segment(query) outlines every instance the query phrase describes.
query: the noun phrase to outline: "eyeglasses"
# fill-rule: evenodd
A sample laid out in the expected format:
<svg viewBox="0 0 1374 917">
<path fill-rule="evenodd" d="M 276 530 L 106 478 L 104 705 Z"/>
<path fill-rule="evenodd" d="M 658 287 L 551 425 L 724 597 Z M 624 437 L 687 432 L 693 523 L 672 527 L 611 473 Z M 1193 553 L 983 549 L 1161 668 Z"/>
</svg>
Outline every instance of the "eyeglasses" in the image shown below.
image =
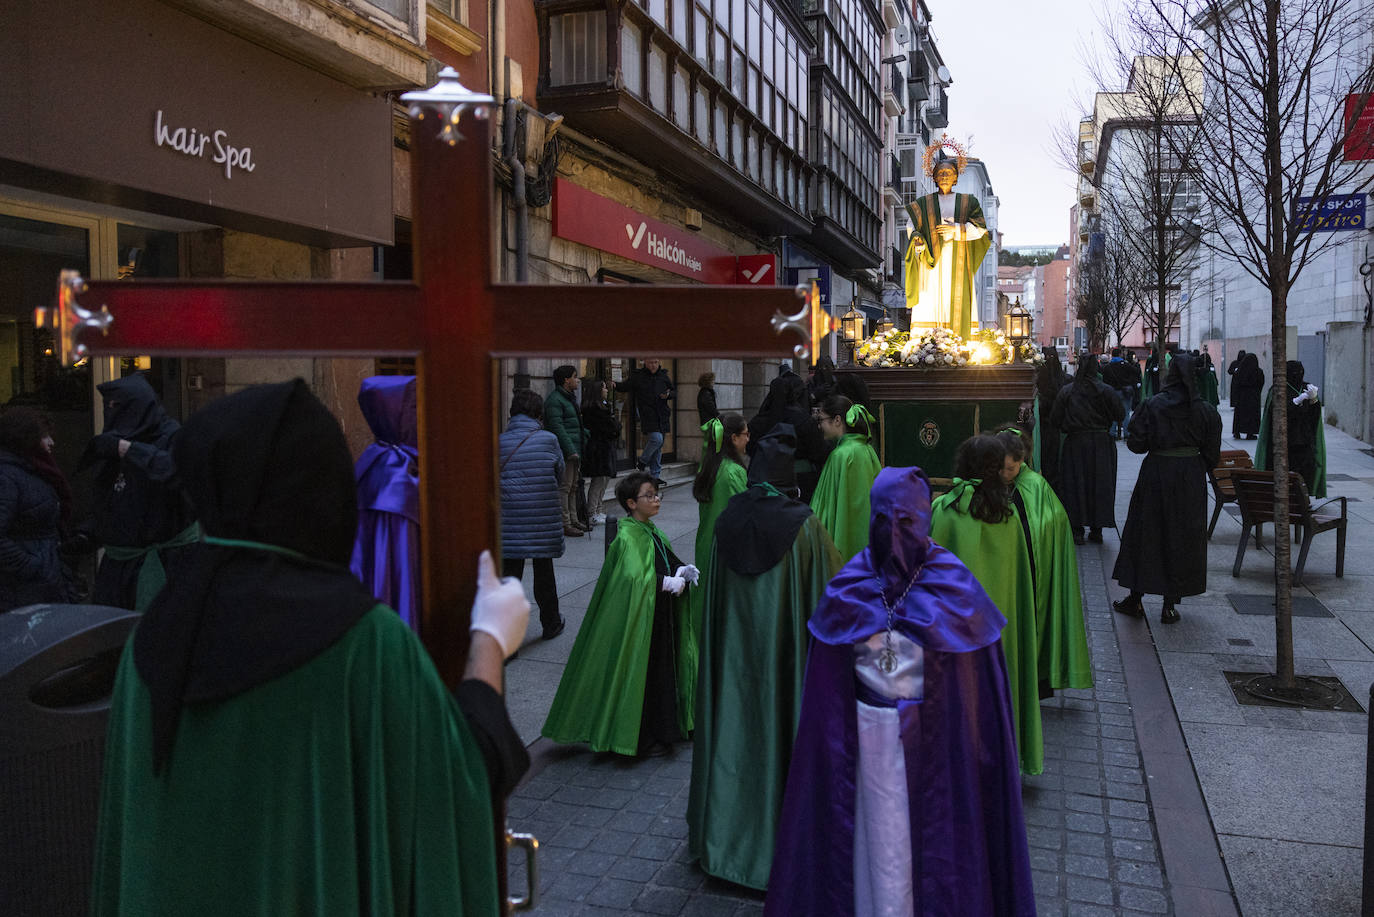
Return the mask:
<svg viewBox="0 0 1374 917">
<path fill-rule="evenodd" d="M 640 494 L 636 496 L 635 500 L 644 500 L 648 501 L 661 502 L 663 496 L 659 493 L 655 492 L 654 493 L 644 494 Z"/>
</svg>

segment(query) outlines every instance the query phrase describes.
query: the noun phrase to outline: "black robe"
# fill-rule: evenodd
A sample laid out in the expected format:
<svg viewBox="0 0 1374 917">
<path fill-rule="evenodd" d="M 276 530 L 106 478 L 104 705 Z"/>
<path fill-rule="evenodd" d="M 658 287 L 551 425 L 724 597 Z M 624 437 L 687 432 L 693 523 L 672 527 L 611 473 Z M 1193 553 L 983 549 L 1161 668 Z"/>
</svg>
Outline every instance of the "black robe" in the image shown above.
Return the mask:
<svg viewBox="0 0 1374 917">
<path fill-rule="evenodd" d="M 1123 586 L 1135 592 L 1178 598 L 1205 592 L 1207 571 L 1208 469 L 1215 467 L 1219 458 L 1222 423 L 1217 410 L 1197 396 L 1190 357 L 1178 356 L 1172 361 L 1166 390 L 1146 401 L 1132 418 L 1127 431 L 1127 446 L 1133 453 L 1146 454 L 1131 499 L 1113 576 Z M 1196 450 L 1197 455 L 1160 454 L 1177 450 Z"/>
<path fill-rule="evenodd" d="M 1256 355 L 1247 353 L 1232 378 L 1233 435 L 1238 437 L 1247 434 L 1257 434 L 1260 428 L 1261 416 L 1261 395 L 1265 381 L 1265 373 L 1260 369 Z"/>
<path fill-rule="evenodd" d="M 1058 484 L 1060 437 L 1060 430 L 1052 421 L 1051 417 L 1056 397 L 1067 380 L 1054 347 L 1046 346 L 1043 350 L 1047 361 L 1036 372 L 1036 398 L 1038 406 L 1038 434 L 1040 445 L 1040 468 L 1035 469 L 1054 486 Z"/>
<path fill-rule="evenodd" d="M 182 493 L 172 452 L 180 433 L 180 425 L 165 413 L 149 383 L 138 373 L 98 385 L 105 404 L 105 429 L 88 443 L 77 469 L 95 468 L 91 533 L 101 545 L 128 548 L 141 548 L 173 540 L 194 521 L 194 514 Z M 106 553 L 97 571 L 91 602 L 134 609 L 139 575 L 147 556 L 119 560 Z M 160 559 L 169 579 L 187 554 L 185 546 L 159 550 Z M 123 458 L 118 455 L 118 440 L 126 439 L 132 443 Z"/>
<path fill-rule="evenodd" d="M 1112 423 L 1124 420 L 1125 411 L 1117 392 L 1097 379 L 1096 364 L 1092 361 L 1082 361 L 1075 380 L 1060 390 L 1051 413 L 1051 423 L 1064 434 L 1059 463 L 1059 480 L 1054 484 L 1073 527 L 1098 529 L 1115 527 L 1114 512 L 1117 458 L 1115 445 L 1108 431 Z"/>
</svg>

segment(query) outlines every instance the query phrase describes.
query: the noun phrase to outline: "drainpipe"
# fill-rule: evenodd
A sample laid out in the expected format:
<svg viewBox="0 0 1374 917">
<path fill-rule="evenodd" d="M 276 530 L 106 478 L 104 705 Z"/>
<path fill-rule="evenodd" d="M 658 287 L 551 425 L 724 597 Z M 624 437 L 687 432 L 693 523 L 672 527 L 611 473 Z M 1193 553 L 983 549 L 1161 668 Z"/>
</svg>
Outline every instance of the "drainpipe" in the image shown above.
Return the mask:
<svg viewBox="0 0 1374 917">
<path fill-rule="evenodd" d="M 512 180 L 512 196 L 515 213 L 515 243 L 516 249 L 515 280 L 520 284 L 528 281 L 528 207 L 525 188 L 525 169 L 521 152 L 516 147 L 517 131 L 517 114 L 522 104 L 520 100 L 508 97 L 504 102 L 503 123 L 503 141 L 504 161 L 511 170 Z"/>
</svg>

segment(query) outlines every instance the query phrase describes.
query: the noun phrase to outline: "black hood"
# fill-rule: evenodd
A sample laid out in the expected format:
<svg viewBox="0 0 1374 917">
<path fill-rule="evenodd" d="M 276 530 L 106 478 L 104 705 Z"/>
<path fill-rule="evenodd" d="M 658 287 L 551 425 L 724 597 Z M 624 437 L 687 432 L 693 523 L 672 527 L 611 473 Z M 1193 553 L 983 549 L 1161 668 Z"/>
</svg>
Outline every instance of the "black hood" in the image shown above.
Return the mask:
<svg viewBox="0 0 1374 917">
<path fill-rule="evenodd" d="M 1163 401 L 1166 411 L 1176 412 L 1190 410 L 1191 403 L 1199 398 L 1196 368 L 1196 360 L 1191 354 L 1181 353 L 1171 357 L 1165 377 L 1164 385 L 1159 396 Z"/>
<path fill-rule="evenodd" d="M 142 374 L 135 374 L 102 383 L 97 386 L 103 400 L 104 420 L 103 433 L 116 433 L 123 439 L 147 442 L 156 438 L 163 424 L 169 419 L 152 388 Z"/>
<path fill-rule="evenodd" d="M 791 549 L 801 528 L 813 513 L 808 505 L 781 493 L 768 483 L 753 485 L 732 497 L 716 521 L 715 535 L 718 560 L 737 573 L 748 576 L 756 576 L 773 568 Z"/>
<path fill-rule="evenodd" d="M 1290 360 L 1286 362 L 1286 375 L 1287 383 L 1292 391 L 1289 396 L 1301 392 L 1305 386 L 1305 368 L 1302 362 L 1294 360 Z"/>
<path fill-rule="evenodd" d="M 748 469 L 748 480 L 750 484 L 768 483 L 784 493 L 797 486 L 795 459 L 797 440 L 794 426 L 789 423 L 778 423 L 765 435 L 759 439 Z"/>
<path fill-rule="evenodd" d="M 376 602 L 347 569 L 358 519 L 351 456 L 339 424 L 300 379 L 286 383 L 253 387 L 210 403 L 189 419 L 174 450 L 186 492 L 195 506 L 206 537 L 263 545 L 199 544 L 149 608 L 134 635 L 134 658 L 138 673 L 150 690 L 153 712 L 154 769 L 160 771 L 170 756 L 183 704 L 225 699 L 301 667 L 335 642 Z"/>
</svg>

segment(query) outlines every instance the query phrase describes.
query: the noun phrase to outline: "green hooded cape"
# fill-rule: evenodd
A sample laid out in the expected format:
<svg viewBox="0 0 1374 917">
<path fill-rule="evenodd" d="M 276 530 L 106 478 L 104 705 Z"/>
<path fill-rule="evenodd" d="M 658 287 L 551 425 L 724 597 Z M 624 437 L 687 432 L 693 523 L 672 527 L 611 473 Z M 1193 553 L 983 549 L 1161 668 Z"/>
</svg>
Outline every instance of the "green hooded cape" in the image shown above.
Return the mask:
<svg viewBox="0 0 1374 917">
<path fill-rule="evenodd" d="M 712 545 L 716 520 L 732 496 L 748 489 L 747 470 L 740 464 L 726 457 L 721 462 L 713 485 L 710 502 L 699 504 L 699 522 L 695 542 L 695 563 L 700 571 L 699 588 L 689 589 L 687 625 L 684 636 L 691 643 L 684 647 L 684 663 L 692 671 L 696 671 L 702 630 L 703 608 L 710 585 L 713 564 Z M 696 697 L 692 696 L 688 710 L 690 716 L 694 713 Z"/>
<path fill-rule="evenodd" d="M 951 490 L 933 501 L 931 539 L 956 555 L 974 575 L 1008 621 L 1000 639 L 1005 654 L 1022 773 L 1039 774 L 1043 769 L 1043 740 L 1038 688 L 1038 652 L 1035 590 L 1021 522 L 1015 513 L 999 524 L 990 524 L 974 518 L 969 512 L 974 486 L 979 482 L 955 478 Z"/>
<path fill-rule="evenodd" d="M 1255 453 L 1254 466 L 1257 470 L 1272 470 L 1272 460 L 1270 454 L 1272 448 L 1270 427 L 1273 386 L 1266 394 Z M 1316 426 L 1315 450 L 1316 468 L 1313 489 L 1309 496 L 1315 499 L 1324 499 L 1327 495 L 1327 461 L 1324 428 L 1325 424 L 1323 404 L 1321 417 Z"/>
<path fill-rule="evenodd" d="M 712 550 L 712 569 L 703 634 L 692 779 L 687 816 L 690 850 L 708 874 L 760 890 L 766 888 L 773 856 L 774 842 L 799 715 L 809 638 L 807 624 L 831 577 L 844 565 L 827 532 L 814 515 L 804 521 L 789 551 L 773 568 L 752 577 L 734 571 Z"/>
<path fill-rule="evenodd" d="M 660 591 L 660 576 L 656 570 L 654 534 L 671 553 L 670 541 L 651 521 L 642 523 L 627 517 L 619 522 L 617 534 L 607 552 L 603 566 L 541 734 L 561 744 L 586 743 L 595 751 L 610 751 L 630 757 L 638 754 L 651 637 L 656 613 L 671 614 L 670 626 L 680 639 L 687 626 L 687 595 L 674 596 Z M 685 641 L 676 638 L 676 688 L 679 731 L 688 736 L 694 725 L 689 712 L 695 705 L 696 669 L 687 666 Z"/>
<path fill-rule="evenodd" d="M 1079 575 L 1071 527 L 1065 509 L 1046 479 L 1024 464 L 1014 484 L 1025 505 L 1035 567 L 1035 600 L 1038 647 L 1038 671 L 1040 681 L 1055 689 L 1093 687 L 1093 679 L 1082 608 Z"/>
<path fill-rule="evenodd" d="M 91 914 L 135 917 L 293 914 L 326 917 L 429 914 L 494 916 L 499 912 L 489 787 L 484 762 L 462 713 L 414 634 L 392 609 L 378 604 L 323 653 L 296 669 L 224 701 L 186 705 L 181 715 L 169 764 L 161 776 L 153 776 L 151 698 L 135 667 L 132 638 L 124 651 L 111 703 Z"/>
<path fill-rule="evenodd" d="M 870 519 L 870 491 L 881 467 L 877 454 L 869 444 L 869 437 L 863 434 L 849 433 L 842 436 L 826 461 L 811 501 L 811 508 L 831 536 L 843 560 L 847 561 L 868 545 Z"/>
</svg>

